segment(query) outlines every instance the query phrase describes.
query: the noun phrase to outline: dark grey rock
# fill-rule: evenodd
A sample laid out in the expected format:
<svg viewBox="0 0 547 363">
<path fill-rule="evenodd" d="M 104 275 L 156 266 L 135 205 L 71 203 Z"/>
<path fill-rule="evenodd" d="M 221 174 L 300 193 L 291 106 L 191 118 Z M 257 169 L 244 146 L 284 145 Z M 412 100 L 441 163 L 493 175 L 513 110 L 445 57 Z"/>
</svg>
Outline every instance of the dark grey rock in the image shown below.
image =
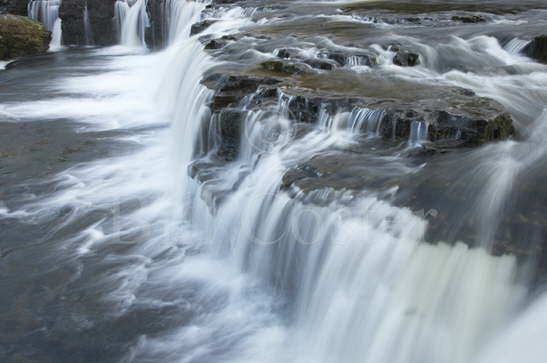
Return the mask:
<svg viewBox="0 0 547 363">
<path fill-rule="evenodd" d="M 524 48 L 523 52 L 530 57 L 535 59 L 543 63 L 547 63 L 547 35 L 543 35 L 535 38 Z"/>
<path fill-rule="evenodd" d="M 96 0 L 87 2 L 90 24 L 93 36 L 92 43 L 96 45 L 112 45 L 117 43 L 116 29 L 114 23 L 114 6 L 115 0 Z M 84 26 L 84 20 L 85 0 L 64 0 L 61 4 L 59 11 L 59 16 L 62 20 L 63 38 L 63 43 L 69 45 L 86 45 L 86 40 Z"/>
<path fill-rule="evenodd" d="M 398 51 L 396 55 L 395 55 L 393 59 L 393 63 L 400 66 L 408 66 L 412 67 L 417 65 L 420 64 L 420 58 L 419 54 L 406 51 Z"/>
</svg>

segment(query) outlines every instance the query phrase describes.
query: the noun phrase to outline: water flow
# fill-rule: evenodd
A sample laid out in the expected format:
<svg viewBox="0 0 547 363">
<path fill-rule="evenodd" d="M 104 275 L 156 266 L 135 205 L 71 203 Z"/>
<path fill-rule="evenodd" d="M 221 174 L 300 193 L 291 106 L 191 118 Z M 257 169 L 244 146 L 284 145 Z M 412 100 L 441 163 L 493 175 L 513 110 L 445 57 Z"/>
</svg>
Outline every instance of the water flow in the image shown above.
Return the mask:
<svg viewBox="0 0 547 363">
<path fill-rule="evenodd" d="M 88 46 L 93 44 L 93 37 L 90 20 L 88 6 L 87 2 L 86 0 L 84 11 L 84 20 L 83 18 L 84 24 L 84 29 L 85 45 L 89 45 Z"/>
<path fill-rule="evenodd" d="M 202 3 L 170 1 L 170 47 L 160 53 L 132 58 L 125 65 L 137 84 L 118 82 L 124 74 L 106 80 L 123 95 L 113 100 L 103 94 L 91 107 L 70 109 L 59 107 L 52 110 L 53 100 L 40 110 L 28 106 L 11 107 L 8 112 L 26 111 L 29 119 L 41 112 L 43 117 L 62 111 L 86 119 L 98 120 L 101 112 L 115 119 L 121 111 L 125 121 L 150 115 L 171 121 L 167 135 L 154 133 L 139 136 L 140 152 L 75 167 L 57 176 L 60 190 L 20 212 L 35 218 L 48 218 L 52 208 L 72 207 L 65 223 L 76 223 L 85 209 L 113 207 L 113 199 L 126 203 L 143 194 L 147 200 L 117 220 L 117 228 L 109 228 L 102 219 L 67 241 L 84 257 L 106 248 L 110 261 L 123 258 L 107 249 L 117 237 L 135 237 L 135 226 L 148 225 L 142 243 L 131 247 L 131 263 L 111 275 L 94 276 L 94 283 L 107 285 L 109 306 L 119 316 L 138 306 L 157 308 L 185 305 L 189 320 L 160 334 L 139 337 L 124 362 L 185 361 L 348 363 L 449 363 L 490 362 L 495 358 L 489 350 L 477 356 L 486 344 L 496 346 L 495 333 L 505 327 L 522 303 L 527 290 L 519 284 L 516 258 L 508 256 L 494 257 L 481 248 L 471 249 L 463 244 L 424 243 L 427 220 L 405 208 L 396 207 L 369 190 L 356 195 L 328 189 L 307 192 L 294 188 L 288 193 L 280 184 L 287 170 L 335 148 L 349 147 L 360 132 L 377 134 L 385 114 L 363 108 L 332 115 L 325 105 L 311 132 L 297 138 L 288 116 L 291 97 L 281 94 L 269 110 L 253 111 L 249 97 L 239 107 L 245 114 L 241 135 L 240 151 L 235 161 L 211 168 L 208 180 L 199 184 L 187 175 L 191 162 L 212 162 L 216 144 L 199 132 L 220 132 L 206 106 L 211 94 L 200 82 L 205 71 L 213 65 L 196 37 L 189 37 L 189 24 L 197 19 Z M 147 23 L 144 0 L 131 3 L 117 0 L 116 11 L 123 46 L 144 46 L 144 28 Z M 104 79 L 96 75 L 88 83 L 76 78 L 61 87 L 87 87 L 101 89 Z M 244 23 L 222 18 L 207 31 L 220 33 Z M 427 126 L 417 121 L 413 126 L 413 141 L 424 141 Z M 339 137 L 346 130 L 352 137 Z"/>
<path fill-rule="evenodd" d="M 164 20 L 166 26 L 165 27 L 163 36 L 167 45 L 171 45 L 179 39 L 183 39 L 189 37 L 191 26 L 198 21 L 201 12 L 206 5 L 206 1 L 191 1 L 167 0 L 164 3 L 163 10 L 164 14 L 168 14 Z"/>
<path fill-rule="evenodd" d="M 36 21 L 42 22 L 48 31 L 52 32 L 50 47 L 50 51 L 56 51 L 61 49 L 62 41 L 62 22 L 59 16 L 59 8 L 61 4 L 61 0 L 32 0 L 28 5 L 28 13 L 30 18 Z"/>
<path fill-rule="evenodd" d="M 117 0 L 115 4 L 115 19 L 119 36 L 120 44 L 129 47 L 142 48 L 146 47 L 146 41 L 145 36 L 146 28 L 149 27 L 149 21 L 147 11 L 147 0 Z"/>
<path fill-rule="evenodd" d="M 294 200 L 280 190 L 280 183 L 286 168 L 318 155 L 333 146 L 342 147 L 351 139 L 342 140 L 328 127 L 333 119 L 322 113 L 316 130 L 298 140 L 291 139 L 289 123 L 283 116 L 287 101 L 281 98 L 276 113 L 251 113 L 243 123 L 255 129 L 242 140 L 244 150 L 253 149 L 256 154 L 242 153 L 236 163 L 219 171 L 214 178 L 230 184 L 206 183 L 194 194 L 196 199 L 193 205 L 199 205 L 203 195 L 233 188 L 232 170 L 245 164 L 250 171 L 210 218 L 195 218 L 198 230 L 212 230 L 207 238 L 212 252 L 290 300 L 286 312 L 290 322 L 285 333 L 286 342 L 270 361 L 327 363 L 333 361 L 346 363 L 369 362 L 433 363 L 440 362 L 467 363 L 494 332 L 508 321 L 521 302 L 525 292 L 516 282 L 516 260 L 511 257 L 496 258 L 481 249 L 471 250 L 462 244 L 451 246 L 441 244 L 434 246 L 422 243 L 427 222 L 406 209 L 396 208 L 370 194 L 357 198 L 340 194 L 334 200 L 346 200 L 345 204 L 328 202 L 333 191 L 319 191 L 311 194 L 298 192 Z M 277 138 L 258 141 L 257 137 L 265 138 L 272 123 L 279 123 Z M 319 199 L 327 202 L 323 208 L 315 204 Z M 262 126 L 267 132 L 256 132 Z M 260 150 L 253 145 L 262 145 Z"/>
<path fill-rule="evenodd" d="M 427 137 L 428 127 L 426 122 L 422 121 L 413 121 L 410 126 L 411 128 L 408 144 L 411 146 L 419 146 L 423 144 L 423 143 L 427 141 Z"/>
</svg>

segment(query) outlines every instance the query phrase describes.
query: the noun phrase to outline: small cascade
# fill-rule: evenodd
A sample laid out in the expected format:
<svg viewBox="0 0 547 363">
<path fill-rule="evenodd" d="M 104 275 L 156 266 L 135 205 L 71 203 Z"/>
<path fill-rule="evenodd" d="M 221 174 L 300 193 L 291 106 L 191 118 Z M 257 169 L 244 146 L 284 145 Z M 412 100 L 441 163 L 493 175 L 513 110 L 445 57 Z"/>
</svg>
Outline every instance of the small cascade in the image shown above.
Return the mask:
<svg viewBox="0 0 547 363">
<path fill-rule="evenodd" d="M 129 47 L 142 48 L 146 47 L 145 32 L 147 27 L 149 27 L 149 18 L 146 10 L 147 4 L 147 0 L 117 0 L 115 4 L 115 20 L 119 37 L 120 44 Z"/>
<path fill-rule="evenodd" d="M 206 3 L 182 0 L 164 0 L 164 27 L 168 48 L 154 54 L 123 54 L 131 77 L 138 81 L 119 91 L 128 93 L 110 103 L 109 96 L 94 99 L 92 105 L 108 106 L 108 115 L 118 117 L 117 103 L 127 108 L 119 119 L 139 116 L 139 102 L 147 103 L 154 122 L 146 125 L 146 136 L 135 138 L 142 127 L 127 129 L 128 139 L 141 142 L 145 151 L 72 167 L 58 176 L 60 188 L 48 196 L 40 211 L 50 219 L 52 207 L 70 213 L 61 228 L 78 233 L 83 215 L 116 205 L 129 206 L 131 211 L 117 216 L 111 231 L 103 228 L 108 220 L 98 220 L 76 237 L 85 237 L 77 252 L 93 259 L 119 263 L 96 273 L 85 264 L 81 272 L 93 282 L 78 288 L 90 295 L 101 294 L 121 303 L 111 326 L 122 321 L 121 334 L 129 334 L 135 318 L 135 332 L 139 337 L 122 362 L 184 361 L 188 362 L 421 363 L 515 363 L 528 353 L 509 350 L 516 342 L 529 343 L 532 349 L 543 348 L 541 339 L 527 335 L 536 321 L 546 322 L 547 296 L 516 323 L 515 335 L 496 337 L 508 325 L 529 296 L 515 255 L 492 255 L 484 245 L 492 237 L 486 233 L 479 234 L 473 249 L 464 241 L 429 240 L 430 220 L 386 195 L 405 184 L 386 184 L 387 192 L 364 186 L 357 191 L 314 182 L 319 178 L 333 176 L 310 163 L 332 155 L 348 175 L 354 172 L 344 164 L 352 157 L 363 175 L 374 182 L 376 168 L 390 174 L 402 163 L 394 156 L 361 153 L 361 146 L 372 149 L 383 142 L 377 138 L 389 120 L 380 102 L 363 108 L 363 103 L 305 98 L 280 86 L 268 88 L 268 99 L 261 88 L 221 109 L 209 107 L 213 92 L 202 83 L 205 73 L 216 65 L 197 36 L 190 37 L 190 25 L 197 21 Z M 545 159 L 545 142 L 547 111 L 540 115 L 527 142 L 508 141 L 480 149 L 495 156 L 481 157 L 480 170 L 493 173 L 475 207 L 484 216 L 476 221 L 492 227 L 498 222 L 487 213 L 500 214 L 518 171 Z M 146 0 L 116 0 L 115 17 L 121 45 L 141 49 L 146 47 L 145 33 L 149 23 Z M 431 49 L 431 63 L 420 72 L 443 70 L 453 49 L 474 52 L 467 43 L 456 39 L 445 48 Z M 408 147 L 418 147 L 428 142 L 428 117 L 412 116 Z M 207 35 L 220 36 L 244 26 L 244 20 L 223 17 L 219 9 Z M 487 44 L 499 66 L 505 64 L 500 46 L 482 38 L 469 41 L 478 47 Z M 310 180 L 310 184 L 284 183 L 288 173 L 295 170 Z M 42 5 L 53 1 L 33 0 L 28 12 L 45 19 Z M 51 25 L 55 44 L 61 45 L 61 22 L 57 15 Z M 93 38 L 87 6 L 83 15 L 87 45 Z M 226 158 L 218 152 L 230 137 L 234 151 Z M 506 52 L 520 52 L 525 45 L 516 39 Z M 89 303 L 94 313 L 100 312 L 98 328 L 110 317 Z M 349 57 L 348 66 L 363 66 L 362 57 Z M 89 337 L 88 328 L 79 326 L 77 311 L 73 315 L 77 329 Z M 384 66 L 389 66 L 394 53 L 386 51 Z M 236 10 L 242 16 L 253 16 L 255 10 Z M 116 234 L 128 237 L 127 251 Z M 147 226 L 142 239 L 134 227 Z M 68 295 L 67 306 L 74 299 L 80 304 L 79 295 Z M 60 324 L 61 337 L 72 324 Z M 101 76 L 94 87 L 102 89 L 105 78 Z M 118 70 L 110 82 L 121 84 Z M 400 72 L 416 75 L 416 70 L 401 68 Z M 478 54 L 472 61 L 481 66 L 483 60 Z M 81 238 L 75 238 L 64 245 L 75 245 Z M 78 77 L 69 82 L 87 85 Z M 380 168 L 368 161 L 376 157 Z M 109 299 L 108 309 L 118 309 Z M 180 324 L 174 317 L 184 315 Z M 123 348 L 129 347 L 124 335 Z"/>
<path fill-rule="evenodd" d="M 347 66 L 351 67 L 364 66 L 368 66 L 367 62 L 367 58 L 366 58 L 362 56 L 357 56 L 353 55 L 355 56 L 349 56 L 346 61 Z"/>
<path fill-rule="evenodd" d="M 504 47 L 505 50 L 509 53 L 513 55 L 516 55 L 520 53 L 530 42 L 531 41 L 524 40 L 517 38 L 513 38 L 512 40 L 507 43 Z"/>
<path fill-rule="evenodd" d="M 200 15 L 205 5 L 203 2 L 195 1 L 165 0 L 162 11 L 165 15 L 163 22 L 163 38 L 168 46 L 169 45 L 182 38 L 183 40 L 189 36 L 192 24 L 196 22 Z"/>
<path fill-rule="evenodd" d="M 349 126 L 354 133 L 363 132 L 372 136 L 376 136 L 379 134 L 381 125 L 385 115 L 385 112 L 382 110 L 374 110 L 366 108 L 354 108 L 351 113 L 349 120 Z"/>
<path fill-rule="evenodd" d="M 428 126 L 426 122 L 422 121 L 413 121 L 411 124 L 411 130 L 408 142 L 409 146 L 419 146 L 423 144 L 423 143 L 427 141 Z"/>
<path fill-rule="evenodd" d="M 83 18 L 84 24 L 84 29 L 85 45 L 89 46 L 93 44 L 93 37 L 90 20 L 88 6 L 88 4 L 86 0 L 84 11 L 84 20 Z"/>
<path fill-rule="evenodd" d="M 326 130 L 333 129 L 334 126 L 335 128 L 334 119 L 332 115 L 331 115 L 326 104 L 321 104 L 320 106 L 318 118 L 318 123 L 319 127 Z"/>
<path fill-rule="evenodd" d="M 395 207 L 370 195 L 355 199 L 338 195 L 338 200 L 346 200 L 346 204 L 330 203 L 323 207 L 311 202 L 328 200 L 328 191 L 300 192 L 293 198 L 280 191 L 279 184 L 287 167 L 321 154 L 334 144 L 340 145 L 335 129 L 337 116 L 331 116 L 326 107 L 321 108 L 314 131 L 296 140 L 288 136 L 290 123 L 284 116 L 294 97 L 282 95 L 270 112 L 249 112 L 243 123 L 251 129 L 242 133 L 242 152 L 235 163 L 218 169 L 212 182 L 205 183 L 192 193 L 194 207 L 210 201 L 206 196 L 228 191 L 225 202 L 215 207 L 213 214 L 194 219 L 194 228 L 206 232 L 210 252 L 276 291 L 291 298 L 288 315 L 291 322 L 285 343 L 275 357 L 292 362 L 304 361 L 318 363 L 343 362 L 468 363 L 493 332 L 505 324 L 522 300 L 524 293 L 515 280 L 516 260 L 512 257 L 497 258 L 480 249 L 473 250 L 462 244 L 451 246 L 446 244 L 430 245 L 423 243 L 427 221 L 407 209 Z M 348 116 L 354 129 L 377 128 L 384 114 L 380 111 L 357 109 Z M 415 141 L 425 140 L 427 124 L 415 122 Z M 276 138 L 269 137 L 272 125 L 278 125 Z"/>
<path fill-rule="evenodd" d="M 61 0 L 32 0 L 28 5 L 28 13 L 30 18 L 36 21 L 43 23 L 47 30 L 48 30 L 52 33 L 50 45 L 50 51 L 55 51 L 60 49 L 62 44 L 62 22 L 59 16 L 59 8 L 61 4 Z"/>
</svg>

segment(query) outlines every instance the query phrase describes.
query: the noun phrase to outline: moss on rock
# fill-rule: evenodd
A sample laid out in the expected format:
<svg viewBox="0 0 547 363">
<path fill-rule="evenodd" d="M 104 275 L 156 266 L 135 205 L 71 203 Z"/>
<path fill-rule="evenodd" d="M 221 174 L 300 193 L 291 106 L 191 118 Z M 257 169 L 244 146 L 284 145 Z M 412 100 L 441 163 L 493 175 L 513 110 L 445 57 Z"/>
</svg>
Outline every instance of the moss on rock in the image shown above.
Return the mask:
<svg viewBox="0 0 547 363">
<path fill-rule="evenodd" d="M 10 59 L 23 56 L 36 55 L 47 51 L 51 35 L 50 32 L 46 31 L 43 25 L 30 19 L 27 17 L 8 14 L 4 14 L 0 16 L 0 59 Z"/>
</svg>

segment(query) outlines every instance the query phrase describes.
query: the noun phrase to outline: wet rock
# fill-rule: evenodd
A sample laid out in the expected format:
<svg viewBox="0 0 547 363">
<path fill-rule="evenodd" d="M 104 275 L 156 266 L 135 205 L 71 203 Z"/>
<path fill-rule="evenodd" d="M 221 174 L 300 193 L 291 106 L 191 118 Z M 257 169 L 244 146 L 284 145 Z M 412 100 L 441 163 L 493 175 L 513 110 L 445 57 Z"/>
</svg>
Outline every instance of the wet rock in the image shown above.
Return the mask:
<svg viewBox="0 0 547 363">
<path fill-rule="evenodd" d="M 10 59 L 18 57 L 35 55 L 47 52 L 50 39 L 50 33 L 46 31 L 43 25 L 26 17 L 7 14 L 0 16 L 0 59 Z"/>
<path fill-rule="evenodd" d="M 244 117 L 241 111 L 230 109 L 226 109 L 213 116 L 214 122 L 218 123 L 218 127 L 220 139 L 220 144 L 217 153 L 218 156 L 225 161 L 231 161 L 235 160 L 239 152 L 241 133 L 241 125 Z"/>
<path fill-rule="evenodd" d="M 322 53 L 321 56 L 336 62 L 339 66 L 356 65 L 372 66 L 377 64 L 377 60 L 375 56 L 370 54 L 343 53 L 339 52 L 330 52 L 326 53 Z"/>
<path fill-rule="evenodd" d="M 290 75 L 295 75 L 309 73 L 311 72 L 311 67 L 307 65 L 302 63 L 286 61 L 270 60 L 260 64 L 260 68 L 265 71 L 285 76 Z"/>
<path fill-rule="evenodd" d="M 216 20 L 205 20 L 200 22 L 199 22 L 192 25 L 190 34 L 193 35 L 197 34 L 202 32 L 216 22 Z"/>
<path fill-rule="evenodd" d="M 473 146 L 488 142 L 507 139 L 515 134 L 512 118 L 500 103 L 490 99 L 476 96 L 473 92 L 459 88 L 443 87 L 430 93 L 426 92 L 419 98 L 413 99 L 395 99 L 396 94 L 392 94 L 393 98 L 380 99 L 376 97 L 354 97 L 307 90 L 286 88 L 282 91 L 288 99 L 286 106 L 288 110 L 288 116 L 294 121 L 312 123 L 317 122 L 320 117 L 320 112 L 326 112 L 332 115 L 342 112 L 349 112 L 357 108 L 363 108 L 383 111 L 383 116 L 378 127 L 378 135 L 387 140 L 396 139 L 405 141 L 409 140 L 413 122 L 422 122 L 427 129 L 427 137 L 430 142 L 443 144 L 443 148 L 450 147 Z M 448 144 L 446 140 L 459 140 Z"/>
<path fill-rule="evenodd" d="M 295 56 L 295 51 L 288 49 L 280 49 L 279 51 L 278 49 L 276 56 L 283 59 L 287 59 L 291 58 Z"/>
<path fill-rule="evenodd" d="M 244 97 L 257 91 L 262 86 L 276 85 L 282 81 L 273 78 L 238 75 L 227 75 L 216 73 L 206 75 L 202 82 L 207 87 L 215 91 L 215 93 L 210 104 L 210 107 L 213 112 L 219 111 L 225 108 L 233 106 L 239 103 Z M 265 98 L 268 95 L 264 94 Z"/>
<path fill-rule="evenodd" d="M 227 35 L 220 38 L 212 39 L 208 36 L 203 36 L 198 39 L 204 44 L 204 48 L 207 50 L 215 50 L 220 49 L 226 46 L 231 41 L 237 40 L 237 38 L 233 36 L 229 35 Z"/>
<path fill-rule="evenodd" d="M 90 24 L 92 35 L 92 43 L 96 45 L 112 45 L 117 43 L 117 37 L 116 30 L 113 19 L 114 15 L 114 6 L 115 0 L 102 0 L 98 1 L 87 1 Z"/>
<path fill-rule="evenodd" d="M 290 59 L 294 60 L 298 59 L 313 68 L 323 70 L 331 70 L 335 68 L 336 64 L 330 60 L 316 59 L 315 58 L 311 59 L 300 59 L 299 52 L 295 49 L 282 48 L 282 49 L 277 50 L 276 55 L 278 58 L 285 59 Z"/>
<path fill-rule="evenodd" d="M 395 55 L 393 59 L 393 63 L 400 66 L 409 67 L 418 66 L 416 65 L 420 64 L 420 59 L 419 54 L 414 53 L 406 51 L 398 51 L 396 55 Z"/>
<path fill-rule="evenodd" d="M 166 0 L 157 0 L 153 1 L 147 1 L 147 11 L 149 15 L 150 26 L 146 29 L 145 36 L 146 43 L 149 47 L 157 49 L 162 47 L 166 45 L 167 38 L 165 39 L 166 34 L 165 30 L 168 28 L 167 19 L 164 15 L 165 3 Z"/>
<path fill-rule="evenodd" d="M 456 15 L 451 18 L 454 21 L 456 21 L 468 24 L 483 23 L 487 21 L 484 17 L 477 15 Z"/>
<path fill-rule="evenodd" d="M 229 42 L 218 39 L 212 39 L 214 40 L 210 40 L 205 43 L 204 49 L 209 50 L 215 50 L 223 48 L 223 47 Z"/>
<path fill-rule="evenodd" d="M 543 35 L 537 37 L 533 39 L 531 43 L 524 48 L 523 53 L 532 58 L 544 63 L 547 63 L 547 35 Z"/>
<path fill-rule="evenodd" d="M 316 59 L 308 59 L 303 62 L 305 63 L 313 68 L 323 70 L 330 71 L 328 70 L 333 70 L 335 67 L 332 63 Z"/>
<path fill-rule="evenodd" d="M 113 20 L 114 14 L 114 6 L 115 0 L 102 0 L 98 1 L 87 1 L 90 25 L 92 32 L 92 42 L 96 45 L 112 45 L 117 43 L 116 31 Z M 86 40 L 84 22 L 84 15 L 86 0 L 63 0 L 59 9 L 59 16 L 62 20 L 63 40 L 63 44 L 74 45 L 86 45 Z"/>
<path fill-rule="evenodd" d="M 84 18 L 85 2 L 78 0 L 66 0 L 61 3 L 59 10 L 59 16 L 62 20 L 63 44 L 77 45 L 81 45 L 85 44 Z"/>
<path fill-rule="evenodd" d="M 246 96 L 254 94 L 252 100 L 254 106 L 260 107 L 262 101 L 266 106 L 282 97 L 289 120 L 300 123 L 317 123 L 323 112 L 333 116 L 338 113 L 362 109 L 377 110 L 383 113 L 376 129 L 378 135 L 387 140 L 408 141 L 411 135 L 413 122 L 421 122 L 426 129 L 428 142 L 438 144 L 439 149 L 476 146 L 488 142 L 507 139 L 515 134 L 512 117 L 508 114 L 502 105 L 493 100 L 477 96 L 471 91 L 462 88 L 443 86 L 436 87 L 409 83 L 397 80 L 396 89 L 386 86 L 385 93 L 381 88 L 381 84 L 370 79 L 355 80 L 361 89 L 354 87 L 350 80 L 339 79 L 344 73 L 333 74 L 329 73 L 313 75 L 314 77 L 340 80 L 347 89 L 331 88 L 333 84 L 327 81 L 325 90 L 307 88 L 313 85 L 317 87 L 318 83 L 308 81 L 299 83 L 292 75 L 286 79 L 286 73 L 279 73 L 278 77 L 271 77 L 243 75 L 224 75 L 220 73 L 214 73 L 206 77 L 203 82 L 209 88 L 215 91 L 210 107 L 215 112 L 227 107 L 234 107 Z"/>
<path fill-rule="evenodd" d="M 431 125 L 428 130 L 428 136 L 431 141 L 455 140 L 460 140 L 466 145 L 477 145 L 492 141 L 507 139 L 515 134 L 515 130 L 513 125 L 511 116 L 500 109 L 499 112 L 485 117 L 473 117 L 463 114 L 453 114 L 443 111 L 437 112 L 437 122 Z M 482 102 L 487 107 L 493 103 L 489 100 L 485 99 L 481 99 L 476 102 Z"/>
<path fill-rule="evenodd" d="M 331 152 L 315 156 L 309 160 L 289 169 L 283 176 L 281 186 L 286 189 L 296 189 L 305 193 L 324 189 L 358 191 L 366 187 L 369 190 L 384 190 L 396 185 L 402 173 L 398 171 L 398 165 L 386 165 L 385 160 L 369 153 L 346 151 L 331 151 Z"/>
</svg>

